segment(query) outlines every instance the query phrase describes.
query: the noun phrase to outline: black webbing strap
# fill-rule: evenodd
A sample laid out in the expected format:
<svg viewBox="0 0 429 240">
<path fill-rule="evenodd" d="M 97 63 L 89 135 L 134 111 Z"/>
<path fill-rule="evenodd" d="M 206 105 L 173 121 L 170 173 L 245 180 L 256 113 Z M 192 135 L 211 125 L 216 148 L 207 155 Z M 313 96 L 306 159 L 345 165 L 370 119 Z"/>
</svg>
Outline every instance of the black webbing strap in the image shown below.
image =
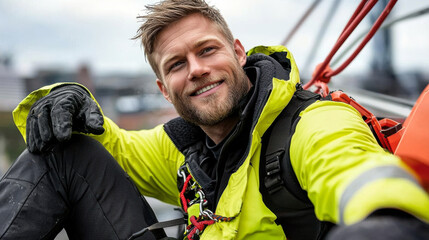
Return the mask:
<svg viewBox="0 0 429 240">
<path fill-rule="evenodd" d="M 131 240 L 141 236 L 147 232 L 148 231 L 153 231 L 151 232 L 155 235 L 156 239 L 172 239 L 174 238 L 164 238 L 166 237 L 160 238 L 158 236 L 158 234 L 156 234 L 156 230 L 163 229 L 169 227 L 171 227 L 186 224 L 187 221 L 186 221 L 183 217 L 175 219 L 166 221 L 155 223 L 135 233 L 127 239 L 130 240 Z"/>
<path fill-rule="evenodd" d="M 271 201 L 280 206 L 285 205 L 285 199 L 287 199 L 288 208 L 300 208 L 303 204 L 307 205 L 309 201 L 307 194 L 301 187 L 296 176 L 291 164 L 289 152 L 291 139 L 295 129 L 296 125 L 299 120 L 299 113 L 317 100 L 322 97 L 318 94 L 298 88 L 288 105 L 281 113 L 270 128 L 267 136 L 264 136 L 264 141 L 266 145 L 265 158 L 265 171 L 264 184 L 267 191 L 270 196 Z"/>
</svg>

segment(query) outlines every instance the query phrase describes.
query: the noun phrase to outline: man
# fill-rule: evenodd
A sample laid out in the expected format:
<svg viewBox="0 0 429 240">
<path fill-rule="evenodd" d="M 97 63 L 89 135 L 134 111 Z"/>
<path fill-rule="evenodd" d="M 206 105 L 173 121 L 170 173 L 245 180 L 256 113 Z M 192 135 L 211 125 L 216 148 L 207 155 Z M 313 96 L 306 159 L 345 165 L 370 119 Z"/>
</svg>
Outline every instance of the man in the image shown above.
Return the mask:
<svg viewBox="0 0 429 240">
<path fill-rule="evenodd" d="M 317 101 L 302 111 L 290 144 L 290 162 L 299 188 L 304 190 L 309 203 L 292 196 L 282 199 L 288 207 L 292 201 L 297 201 L 296 208 L 280 207 L 281 211 L 267 207 L 265 189 L 261 183 L 260 162 L 266 147 L 262 142 L 275 120 L 296 94 L 300 93 L 298 70 L 290 52 L 284 47 L 256 47 L 246 53 L 239 40 L 234 39 L 224 20 L 218 11 L 201 0 L 167 0 L 148 7 L 150 13 L 141 17 L 144 21 L 136 38 L 141 38 L 147 58 L 158 78 L 156 82 L 165 98 L 173 104 L 180 116 L 151 130 L 123 131 L 100 112 L 90 93 L 77 84 L 60 84 L 45 87 L 29 95 L 14 111 L 15 122 L 26 140 L 30 151 L 39 153 L 24 152 L 1 181 L 0 200 L 1 235 L 3 239 L 36 238 L 49 239 L 64 226 L 73 239 L 125 239 L 138 230 L 157 221 L 127 179 L 129 175 L 142 195 L 151 196 L 172 204 L 181 205 L 188 218 L 188 225 L 185 235 L 190 239 L 287 239 L 322 239 L 329 233 L 329 239 L 421 239 L 428 236 L 429 208 L 429 197 L 418 183 L 410 169 L 406 168 L 397 157 L 385 152 L 378 144 L 356 110 L 346 104 L 328 101 Z M 124 176 L 114 163 L 113 158 L 128 174 Z M 87 134 L 90 138 L 77 133 L 71 136 L 71 130 Z M 340 226 L 331 232 L 330 227 L 334 224 Z M 163 232 L 154 233 L 163 238 Z M 142 237 L 152 237 L 148 232 Z"/>
</svg>

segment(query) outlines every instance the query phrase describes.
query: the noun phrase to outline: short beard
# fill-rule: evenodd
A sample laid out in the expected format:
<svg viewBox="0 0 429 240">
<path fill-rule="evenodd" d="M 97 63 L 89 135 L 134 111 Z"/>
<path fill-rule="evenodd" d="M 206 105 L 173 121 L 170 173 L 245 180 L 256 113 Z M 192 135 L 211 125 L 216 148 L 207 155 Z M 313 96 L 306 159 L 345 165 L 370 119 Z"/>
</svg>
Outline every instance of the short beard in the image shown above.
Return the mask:
<svg viewBox="0 0 429 240">
<path fill-rule="evenodd" d="M 247 95 L 249 88 L 247 77 L 243 69 L 238 65 L 238 66 L 235 72 L 234 70 L 233 81 L 229 82 L 230 86 L 227 99 L 222 104 L 210 103 L 216 100 L 211 98 L 207 99 L 207 104 L 213 109 L 210 111 L 199 111 L 195 108 L 189 105 L 189 103 L 185 103 L 184 99 L 177 96 L 175 96 L 175 106 L 176 110 L 181 117 L 185 120 L 193 124 L 200 126 L 214 126 L 231 117 L 238 115 L 240 101 Z"/>
</svg>

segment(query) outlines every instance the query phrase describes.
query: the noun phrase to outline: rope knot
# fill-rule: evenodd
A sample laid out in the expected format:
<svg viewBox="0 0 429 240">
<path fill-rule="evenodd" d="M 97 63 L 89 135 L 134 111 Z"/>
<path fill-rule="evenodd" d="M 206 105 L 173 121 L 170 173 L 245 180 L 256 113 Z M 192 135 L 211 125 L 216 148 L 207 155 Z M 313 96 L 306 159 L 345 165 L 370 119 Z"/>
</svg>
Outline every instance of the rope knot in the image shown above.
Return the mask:
<svg viewBox="0 0 429 240">
<path fill-rule="evenodd" d="M 332 71 L 333 71 L 329 65 L 329 64 L 323 67 L 324 63 L 321 63 L 317 65 L 314 72 L 313 73 L 312 77 L 316 79 L 316 81 L 321 82 L 327 84 L 330 82 L 332 75 Z M 323 69 L 320 68 L 324 67 L 323 68 Z M 316 75 L 317 73 L 317 77 Z"/>
</svg>

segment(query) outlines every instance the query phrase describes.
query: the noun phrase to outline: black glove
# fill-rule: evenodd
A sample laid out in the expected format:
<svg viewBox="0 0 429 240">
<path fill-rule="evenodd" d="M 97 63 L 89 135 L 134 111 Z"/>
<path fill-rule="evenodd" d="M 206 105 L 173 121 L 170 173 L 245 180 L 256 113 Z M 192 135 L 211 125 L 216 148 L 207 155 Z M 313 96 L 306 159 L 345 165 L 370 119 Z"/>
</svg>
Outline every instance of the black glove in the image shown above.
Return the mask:
<svg viewBox="0 0 429 240">
<path fill-rule="evenodd" d="M 70 139 L 73 131 L 85 133 L 102 134 L 104 130 L 103 126 L 104 120 L 100 110 L 95 102 L 90 96 L 88 92 L 83 88 L 77 85 L 64 85 L 54 89 L 46 96 L 40 99 L 32 105 L 30 112 L 27 118 L 26 133 L 27 146 L 30 152 L 40 152 L 48 150 L 57 141 L 62 142 Z"/>
<path fill-rule="evenodd" d="M 418 240 L 429 239 L 429 225 L 406 213 L 398 210 L 389 210 L 381 210 L 371 215 L 363 221 L 347 226 L 339 226 L 330 231 L 326 239 L 329 240 L 341 240 L 345 239 L 350 240 L 405 240 Z"/>
</svg>

